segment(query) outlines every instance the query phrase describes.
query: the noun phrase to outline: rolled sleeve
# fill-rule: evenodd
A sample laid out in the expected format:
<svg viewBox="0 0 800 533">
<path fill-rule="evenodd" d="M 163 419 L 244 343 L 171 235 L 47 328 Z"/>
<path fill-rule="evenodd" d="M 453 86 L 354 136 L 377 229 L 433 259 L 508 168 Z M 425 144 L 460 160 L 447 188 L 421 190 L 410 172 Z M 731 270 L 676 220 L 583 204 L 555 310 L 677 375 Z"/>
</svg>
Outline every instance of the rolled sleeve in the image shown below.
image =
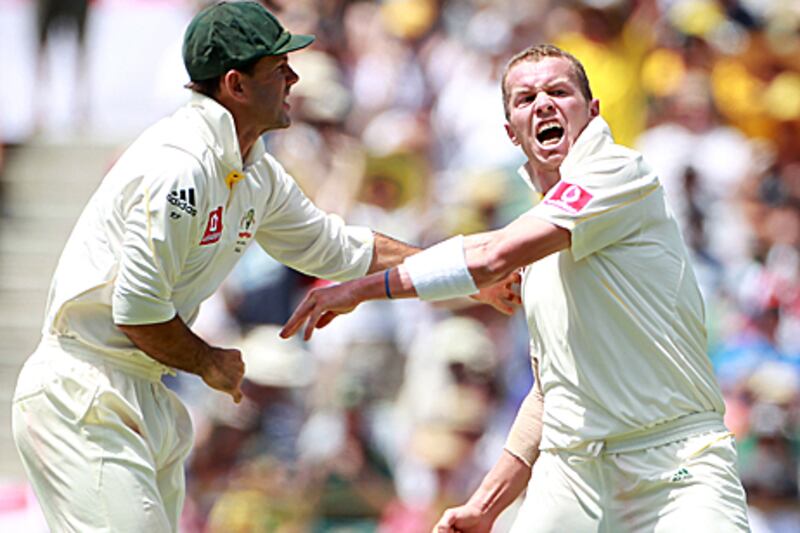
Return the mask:
<svg viewBox="0 0 800 533">
<path fill-rule="evenodd" d="M 202 197 L 199 190 L 201 171 L 195 160 L 187 156 L 173 157 L 164 162 L 161 169 L 149 176 L 145 176 L 130 201 L 125 218 L 123 240 L 119 265 L 112 296 L 112 311 L 114 322 L 121 325 L 139 325 L 165 322 L 176 316 L 176 309 L 172 299 L 173 288 L 178 280 L 191 247 L 198 237 L 197 207 L 186 203 L 176 205 L 168 200 L 181 192 L 195 189 L 189 198 Z"/>
</svg>

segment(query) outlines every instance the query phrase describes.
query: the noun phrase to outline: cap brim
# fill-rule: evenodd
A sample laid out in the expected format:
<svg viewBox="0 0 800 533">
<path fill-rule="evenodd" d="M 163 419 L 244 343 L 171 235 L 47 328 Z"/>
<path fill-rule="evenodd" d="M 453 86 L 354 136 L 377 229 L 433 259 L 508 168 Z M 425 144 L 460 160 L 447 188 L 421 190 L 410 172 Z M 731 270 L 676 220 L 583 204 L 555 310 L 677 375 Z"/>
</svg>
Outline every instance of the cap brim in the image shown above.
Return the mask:
<svg viewBox="0 0 800 533">
<path fill-rule="evenodd" d="M 312 43 L 315 39 L 315 35 L 293 34 L 287 43 L 274 51 L 271 55 L 278 55 L 298 50 L 306 47 Z"/>
</svg>

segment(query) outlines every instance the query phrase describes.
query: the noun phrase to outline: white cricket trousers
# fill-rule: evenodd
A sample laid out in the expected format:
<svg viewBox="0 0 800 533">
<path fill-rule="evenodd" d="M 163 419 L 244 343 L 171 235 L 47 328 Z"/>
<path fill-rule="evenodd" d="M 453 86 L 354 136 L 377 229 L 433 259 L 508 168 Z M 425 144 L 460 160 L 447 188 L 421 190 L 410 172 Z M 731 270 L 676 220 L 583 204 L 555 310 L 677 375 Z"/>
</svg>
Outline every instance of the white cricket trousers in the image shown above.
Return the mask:
<svg viewBox="0 0 800 533">
<path fill-rule="evenodd" d="M 544 532 L 595 533 L 724 533 L 749 531 L 745 494 L 738 475 L 736 450 L 732 435 L 728 432 L 712 431 L 653 447 L 620 453 L 606 453 L 602 451 L 593 455 L 579 455 L 563 452 L 542 452 L 534 466 L 527 494 L 510 533 L 537 533 Z"/>
<path fill-rule="evenodd" d="M 193 441 L 193 429 L 187 410 L 175 394 L 159 380 L 165 367 L 153 365 L 120 364 L 73 341 L 46 337 L 23 367 L 18 380 L 12 407 L 13 436 L 27 473 L 49 526 L 55 532 L 167 533 L 176 531 L 185 493 L 184 462 Z"/>
</svg>

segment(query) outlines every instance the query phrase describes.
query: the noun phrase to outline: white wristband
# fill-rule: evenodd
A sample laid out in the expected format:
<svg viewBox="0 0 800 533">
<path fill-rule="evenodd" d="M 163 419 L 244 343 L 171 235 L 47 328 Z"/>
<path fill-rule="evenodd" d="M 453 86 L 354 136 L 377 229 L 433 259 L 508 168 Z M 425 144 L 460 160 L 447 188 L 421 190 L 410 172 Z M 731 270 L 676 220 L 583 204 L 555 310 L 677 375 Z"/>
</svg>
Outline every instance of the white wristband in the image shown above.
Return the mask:
<svg viewBox="0 0 800 533">
<path fill-rule="evenodd" d="M 404 260 L 403 265 L 410 277 L 420 299 L 428 301 L 445 300 L 475 294 L 478 290 L 466 264 L 462 235 L 458 235 L 409 257 Z"/>
</svg>

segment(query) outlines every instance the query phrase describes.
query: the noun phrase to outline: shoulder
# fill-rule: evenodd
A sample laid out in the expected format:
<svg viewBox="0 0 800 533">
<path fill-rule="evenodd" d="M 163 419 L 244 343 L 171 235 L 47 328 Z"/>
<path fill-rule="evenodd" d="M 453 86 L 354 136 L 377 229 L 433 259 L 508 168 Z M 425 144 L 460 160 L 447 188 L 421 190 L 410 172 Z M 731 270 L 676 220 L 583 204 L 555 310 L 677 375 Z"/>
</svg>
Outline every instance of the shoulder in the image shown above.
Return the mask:
<svg viewBox="0 0 800 533">
<path fill-rule="evenodd" d="M 263 149 L 262 152 L 253 163 L 251 172 L 256 178 L 261 186 L 266 190 L 274 192 L 279 191 L 285 191 L 297 187 L 296 182 L 281 163 L 271 154 Z"/>
<path fill-rule="evenodd" d="M 285 167 L 271 154 L 264 149 L 263 152 L 256 162 L 260 174 L 265 174 L 271 177 L 281 178 L 282 177 L 289 177 Z"/>
<path fill-rule="evenodd" d="M 602 187 L 615 187 L 646 178 L 649 182 L 657 179 L 641 153 L 625 146 L 613 143 L 609 143 L 600 150 L 585 157 L 576 164 L 572 173 L 577 180 Z"/>
<path fill-rule="evenodd" d="M 175 117 L 171 116 L 158 122 L 149 128 L 128 148 L 120 159 L 114 170 L 121 170 L 130 177 L 139 176 L 145 185 L 157 185 L 162 183 L 189 182 L 200 186 L 213 165 L 209 147 L 203 144 L 198 135 L 193 135 L 190 129 L 183 128 L 175 124 Z"/>
</svg>

